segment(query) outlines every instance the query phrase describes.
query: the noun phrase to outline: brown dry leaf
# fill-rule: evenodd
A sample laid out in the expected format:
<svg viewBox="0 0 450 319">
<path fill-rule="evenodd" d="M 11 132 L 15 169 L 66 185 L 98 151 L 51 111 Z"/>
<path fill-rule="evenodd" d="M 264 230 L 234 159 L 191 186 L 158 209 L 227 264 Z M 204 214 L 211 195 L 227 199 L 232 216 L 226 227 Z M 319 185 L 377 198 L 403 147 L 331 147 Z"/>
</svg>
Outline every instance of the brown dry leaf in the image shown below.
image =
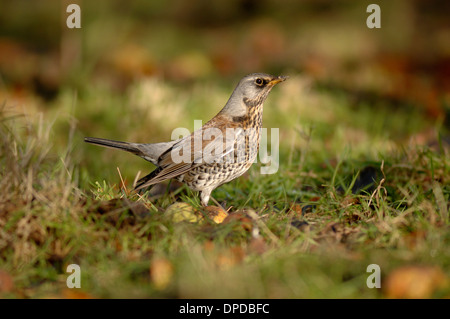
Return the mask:
<svg viewBox="0 0 450 319">
<path fill-rule="evenodd" d="M 9 273 L 5 271 L 1 270 L 0 271 L 0 293 L 9 293 L 13 291 L 14 289 L 14 284 L 13 279 Z"/>
<path fill-rule="evenodd" d="M 121 241 L 117 238 L 116 237 L 113 243 L 113 247 L 115 248 L 116 252 L 120 252 L 124 249 L 123 248 Z"/>
<path fill-rule="evenodd" d="M 216 223 L 219 224 L 223 222 L 226 218 L 228 215 L 226 211 L 221 207 L 215 206 L 207 206 L 205 208 L 207 216 Z"/>
<path fill-rule="evenodd" d="M 396 269 L 389 274 L 384 284 L 384 292 L 387 298 L 403 298 L 414 299 L 431 298 L 435 291 L 445 288 L 448 284 L 448 278 L 439 267 L 423 266 L 405 266 Z"/>
<path fill-rule="evenodd" d="M 256 238 L 252 238 L 252 239 L 249 246 L 249 252 L 258 254 L 260 255 L 267 251 L 268 248 L 266 243 L 262 237 L 258 237 Z"/>
<path fill-rule="evenodd" d="M 301 204 L 297 204 L 295 203 L 291 205 L 290 210 L 295 214 L 300 217 L 301 215 L 302 217 L 302 206 Z"/>
<path fill-rule="evenodd" d="M 253 224 L 252 220 L 247 214 L 245 211 L 236 211 L 238 212 L 231 213 L 227 216 L 223 222 L 225 224 L 230 223 L 234 223 L 241 227 L 243 230 L 251 232 L 253 228 Z"/>
<path fill-rule="evenodd" d="M 172 279 L 174 271 L 174 267 L 170 261 L 163 257 L 157 257 L 152 260 L 150 267 L 150 275 L 151 281 L 157 289 L 162 290 L 168 286 Z"/>
<path fill-rule="evenodd" d="M 224 252 L 219 254 L 216 260 L 216 263 L 219 268 L 223 270 L 231 267 L 242 261 L 245 256 L 245 254 L 242 248 L 240 247 L 232 247 L 230 248 Z"/>
<path fill-rule="evenodd" d="M 67 288 L 62 291 L 62 297 L 66 299 L 94 299 L 94 297 L 87 293 L 76 288 L 72 288 L 72 289 Z"/>
</svg>

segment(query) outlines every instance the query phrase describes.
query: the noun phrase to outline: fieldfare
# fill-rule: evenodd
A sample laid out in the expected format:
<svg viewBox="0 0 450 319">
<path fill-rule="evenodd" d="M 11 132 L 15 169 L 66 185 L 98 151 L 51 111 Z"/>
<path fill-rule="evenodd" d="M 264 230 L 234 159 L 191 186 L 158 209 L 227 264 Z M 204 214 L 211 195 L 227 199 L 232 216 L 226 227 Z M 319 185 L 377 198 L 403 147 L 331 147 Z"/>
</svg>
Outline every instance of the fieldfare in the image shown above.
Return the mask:
<svg viewBox="0 0 450 319">
<path fill-rule="evenodd" d="M 85 142 L 107 147 L 125 150 L 141 157 L 157 166 L 157 168 L 137 182 L 134 190 L 140 190 L 172 178 L 184 183 L 193 190 L 199 191 L 202 205 L 207 206 L 212 192 L 215 188 L 240 176 L 246 172 L 255 160 L 258 153 L 262 123 L 263 104 L 272 88 L 278 83 L 288 79 L 284 76 L 276 76 L 260 73 L 246 75 L 237 85 L 228 101 L 220 112 L 198 130 L 187 136 L 170 142 L 154 143 L 147 144 L 123 142 L 99 138 L 86 137 Z"/>
</svg>

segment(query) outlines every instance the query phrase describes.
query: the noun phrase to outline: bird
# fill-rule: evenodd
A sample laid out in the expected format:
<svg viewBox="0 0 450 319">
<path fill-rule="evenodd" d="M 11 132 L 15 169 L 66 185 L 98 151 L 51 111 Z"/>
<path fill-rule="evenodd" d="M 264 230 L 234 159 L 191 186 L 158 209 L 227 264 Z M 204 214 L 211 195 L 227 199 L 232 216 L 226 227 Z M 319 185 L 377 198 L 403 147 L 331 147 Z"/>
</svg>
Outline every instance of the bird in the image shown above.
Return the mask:
<svg viewBox="0 0 450 319">
<path fill-rule="evenodd" d="M 263 105 L 270 92 L 275 85 L 286 80 L 288 76 L 275 76 L 264 73 L 254 73 L 245 76 L 240 80 L 223 108 L 210 120 L 199 129 L 184 137 L 167 142 L 153 143 L 134 143 L 118 141 L 101 138 L 85 137 L 84 141 L 95 145 L 128 151 L 154 164 L 156 168 L 138 181 L 135 186 L 135 191 L 143 190 L 166 180 L 175 179 L 185 184 L 191 189 L 199 192 L 202 206 L 208 206 L 210 198 L 217 204 L 211 196 L 211 192 L 218 187 L 237 178 L 246 172 L 255 160 L 259 149 L 260 133 L 262 126 Z"/>
</svg>

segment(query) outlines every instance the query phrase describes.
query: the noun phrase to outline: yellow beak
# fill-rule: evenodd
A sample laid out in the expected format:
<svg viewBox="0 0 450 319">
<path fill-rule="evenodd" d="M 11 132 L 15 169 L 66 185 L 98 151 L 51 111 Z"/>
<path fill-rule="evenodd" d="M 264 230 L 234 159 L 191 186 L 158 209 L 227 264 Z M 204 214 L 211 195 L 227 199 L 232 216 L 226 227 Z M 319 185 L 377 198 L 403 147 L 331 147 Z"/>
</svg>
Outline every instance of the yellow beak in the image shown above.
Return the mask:
<svg viewBox="0 0 450 319">
<path fill-rule="evenodd" d="M 269 83 L 269 84 L 273 86 L 274 85 L 281 82 L 285 81 L 288 77 L 289 76 L 279 76 L 277 77 L 272 79 Z"/>
</svg>

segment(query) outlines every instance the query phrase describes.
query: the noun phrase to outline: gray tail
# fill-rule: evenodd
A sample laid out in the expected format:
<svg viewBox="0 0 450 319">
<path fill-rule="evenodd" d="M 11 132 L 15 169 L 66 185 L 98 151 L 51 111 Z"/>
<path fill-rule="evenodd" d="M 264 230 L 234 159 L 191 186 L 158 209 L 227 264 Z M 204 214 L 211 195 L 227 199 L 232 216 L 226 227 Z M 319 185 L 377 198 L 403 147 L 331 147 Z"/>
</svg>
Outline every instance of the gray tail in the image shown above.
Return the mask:
<svg viewBox="0 0 450 319">
<path fill-rule="evenodd" d="M 124 150 L 135 154 L 140 156 L 144 155 L 142 153 L 134 143 L 132 143 L 117 141 L 99 138 L 85 137 L 84 140 L 85 142 L 101 146 L 106 147 Z"/>
</svg>

